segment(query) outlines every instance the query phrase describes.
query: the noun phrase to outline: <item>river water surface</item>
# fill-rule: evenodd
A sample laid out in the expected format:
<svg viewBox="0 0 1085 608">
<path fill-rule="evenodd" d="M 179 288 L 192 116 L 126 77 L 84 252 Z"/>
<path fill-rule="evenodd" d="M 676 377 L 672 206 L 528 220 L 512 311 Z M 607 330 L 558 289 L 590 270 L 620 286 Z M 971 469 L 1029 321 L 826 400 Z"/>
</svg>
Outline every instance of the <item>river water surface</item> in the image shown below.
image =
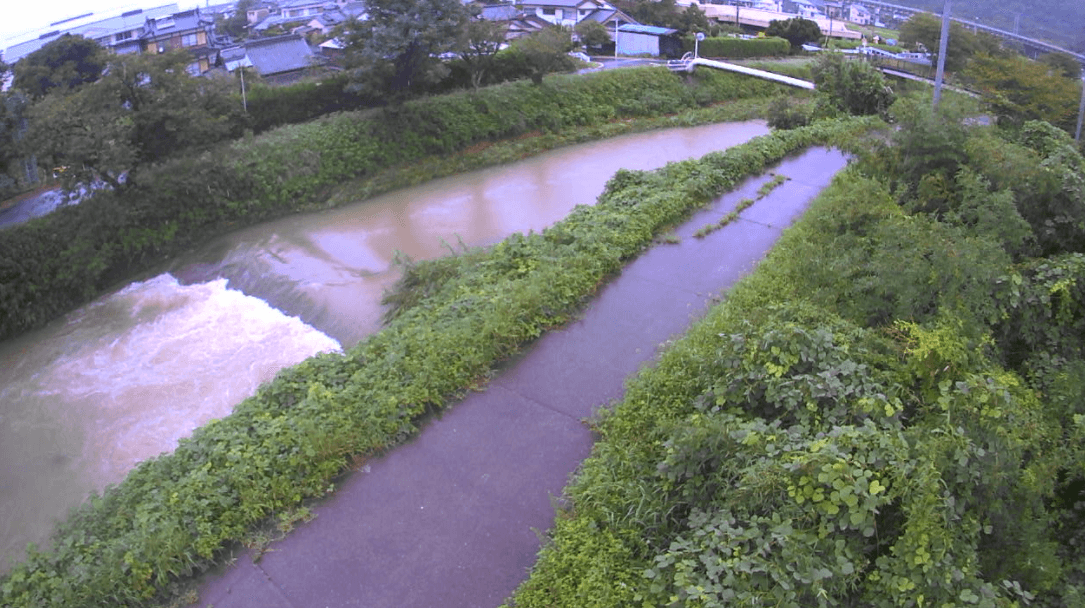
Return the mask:
<svg viewBox="0 0 1085 608">
<path fill-rule="evenodd" d="M 324 212 L 293 216 L 234 232 L 169 265 L 163 273 L 102 298 L 43 329 L 0 344 L 0 557 L 0 572 L 22 555 L 26 542 L 43 543 L 56 521 L 91 493 L 121 480 L 137 462 L 172 449 L 180 438 L 211 419 L 228 415 L 233 406 L 282 369 L 314 354 L 354 344 L 379 327 L 381 293 L 399 278 L 391 262 L 397 250 L 417 259 L 436 258 L 461 242 L 469 246 L 491 244 L 513 233 L 543 229 L 564 217 L 578 204 L 592 204 L 617 169 L 649 169 L 735 145 L 769 132 L 761 120 L 642 133 L 564 148 L 516 163 L 437 180 Z"/>
</svg>

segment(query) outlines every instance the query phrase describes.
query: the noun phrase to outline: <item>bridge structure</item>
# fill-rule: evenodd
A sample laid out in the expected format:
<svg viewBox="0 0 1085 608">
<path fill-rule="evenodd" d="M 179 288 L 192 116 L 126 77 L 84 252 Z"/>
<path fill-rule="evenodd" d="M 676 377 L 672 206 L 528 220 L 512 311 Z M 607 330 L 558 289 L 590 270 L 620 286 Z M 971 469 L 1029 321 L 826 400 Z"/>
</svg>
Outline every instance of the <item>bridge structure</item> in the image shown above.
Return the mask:
<svg viewBox="0 0 1085 608">
<path fill-rule="evenodd" d="M 1048 42 L 998 28 L 981 24 L 976 22 L 951 16 L 951 20 L 977 31 L 982 31 L 999 37 L 1022 46 L 1026 53 L 1030 51 L 1033 57 L 1040 54 L 1056 52 L 1067 54 L 1076 58 L 1085 66 L 1085 54 L 1077 53 Z M 870 7 L 886 8 L 910 15 L 918 13 L 930 12 L 922 9 L 874 0 L 856 0 L 856 3 Z M 940 18 L 941 13 L 931 13 Z"/>
</svg>

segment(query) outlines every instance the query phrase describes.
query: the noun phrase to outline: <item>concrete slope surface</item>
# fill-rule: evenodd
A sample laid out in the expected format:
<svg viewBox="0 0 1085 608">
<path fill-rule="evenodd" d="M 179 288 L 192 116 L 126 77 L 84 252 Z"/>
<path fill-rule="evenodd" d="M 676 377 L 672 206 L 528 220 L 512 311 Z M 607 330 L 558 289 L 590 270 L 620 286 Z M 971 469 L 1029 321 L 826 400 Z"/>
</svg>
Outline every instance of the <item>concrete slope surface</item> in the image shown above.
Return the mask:
<svg viewBox="0 0 1085 608">
<path fill-rule="evenodd" d="M 633 261 L 598 294 L 579 320 L 545 335 L 502 369 L 485 391 L 472 394 L 426 426 L 418 436 L 350 476 L 329 499 L 313 507 L 316 519 L 300 526 L 255 563 L 244 553 L 231 566 L 205 577 L 197 606 L 218 608 L 385 607 L 493 607 L 502 603 L 525 578 L 554 515 L 551 498 L 560 494 L 570 475 L 591 450 L 592 438 L 582 419 L 621 394 L 624 380 L 654 356 L 661 343 L 685 330 L 718 294 L 753 269 L 783 231 L 847 162 L 840 152 L 817 148 L 783 162 L 772 170 L 791 178 L 741 214 L 740 219 L 700 240 L 691 235 L 701 226 L 718 221 L 743 198 L 754 198 L 768 175 L 748 180 L 675 230 L 681 243 L 657 245 Z"/>
</svg>

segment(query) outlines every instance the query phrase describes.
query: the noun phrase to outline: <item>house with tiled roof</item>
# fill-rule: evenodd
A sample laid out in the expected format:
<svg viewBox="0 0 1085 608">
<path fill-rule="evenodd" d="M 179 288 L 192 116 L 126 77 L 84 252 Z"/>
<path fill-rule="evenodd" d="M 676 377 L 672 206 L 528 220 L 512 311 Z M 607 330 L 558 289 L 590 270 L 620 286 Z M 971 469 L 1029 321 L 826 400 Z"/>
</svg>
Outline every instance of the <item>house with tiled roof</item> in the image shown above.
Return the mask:
<svg viewBox="0 0 1085 608">
<path fill-rule="evenodd" d="M 285 35 L 251 40 L 239 46 L 221 50 L 220 54 L 224 67 L 230 71 L 243 67 L 251 67 L 267 81 L 280 84 L 293 81 L 305 74 L 307 70 L 320 64 L 321 59 L 301 36 L 296 34 Z"/>
<path fill-rule="evenodd" d="M 165 16 L 147 19 L 140 40 L 142 53 L 162 53 L 175 50 L 184 50 L 192 56 L 192 62 L 188 67 L 189 74 L 196 75 L 205 73 L 216 63 L 218 51 L 213 44 L 212 33 L 213 19 L 202 14 L 198 8 Z"/>
<path fill-rule="evenodd" d="M 613 9 L 614 7 L 601 0 L 526 0 L 518 5 L 525 13 L 534 15 L 552 24 L 573 27 L 580 21 L 599 9 Z"/>
</svg>

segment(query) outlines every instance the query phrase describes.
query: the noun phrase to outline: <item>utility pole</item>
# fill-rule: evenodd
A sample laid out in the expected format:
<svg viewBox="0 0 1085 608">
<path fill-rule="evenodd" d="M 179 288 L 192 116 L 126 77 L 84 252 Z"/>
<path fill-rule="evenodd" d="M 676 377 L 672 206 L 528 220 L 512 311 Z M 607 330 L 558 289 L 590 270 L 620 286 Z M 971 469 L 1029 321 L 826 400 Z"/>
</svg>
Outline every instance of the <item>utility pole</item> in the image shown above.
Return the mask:
<svg viewBox="0 0 1085 608">
<path fill-rule="evenodd" d="M 245 85 L 244 80 L 244 67 L 242 64 L 239 68 L 241 83 L 241 89 L 243 101 L 243 109 L 247 114 L 247 101 Z"/>
<path fill-rule="evenodd" d="M 944 75 L 944 69 L 949 37 L 951 0 L 945 0 L 942 17 L 938 59 L 933 98 L 933 107 L 936 111 L 940 101 Z"/>
<path fill-rule="evenodd" d="M 616 60 L 618 56 L 618 46 L 619 24 L 619 20 L 615 14 L 615 24 L 614 41 L 615 47 L 614 56 Z"/>
<path fill-rule="evenodd" d="M 1082 83 L 1082 95 L 1079 107 L 1079 113 L 1076 130 L 1075 140 L 1080 144 L 1083 119 L 1083 115 L 1085 115 L 1085 66 L 1083 66 Z"/>
</svg>

